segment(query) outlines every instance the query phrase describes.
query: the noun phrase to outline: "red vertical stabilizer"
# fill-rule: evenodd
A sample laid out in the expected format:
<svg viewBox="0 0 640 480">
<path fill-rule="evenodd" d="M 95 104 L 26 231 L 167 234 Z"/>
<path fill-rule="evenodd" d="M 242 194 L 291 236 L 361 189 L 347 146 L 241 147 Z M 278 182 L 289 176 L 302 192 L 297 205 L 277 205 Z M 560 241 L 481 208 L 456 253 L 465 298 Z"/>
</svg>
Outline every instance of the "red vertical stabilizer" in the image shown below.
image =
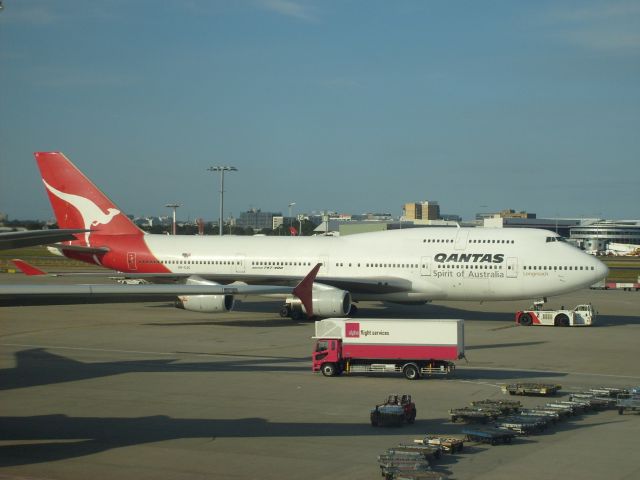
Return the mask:
<svg viewBox="0 0 640 480">
<path fill-rule="evenodd" d="M 35 157 L 42 176 L 43 182 L 60 228 L 77 228 L 93 230 L 83 235 L 79 235 L 87 246 L 91 246 L 90 237 L 92 233 L 103 235 L 143 235 L 142 231 L 68 159 L 61 152 L 35 152 Z"/>
</svg>

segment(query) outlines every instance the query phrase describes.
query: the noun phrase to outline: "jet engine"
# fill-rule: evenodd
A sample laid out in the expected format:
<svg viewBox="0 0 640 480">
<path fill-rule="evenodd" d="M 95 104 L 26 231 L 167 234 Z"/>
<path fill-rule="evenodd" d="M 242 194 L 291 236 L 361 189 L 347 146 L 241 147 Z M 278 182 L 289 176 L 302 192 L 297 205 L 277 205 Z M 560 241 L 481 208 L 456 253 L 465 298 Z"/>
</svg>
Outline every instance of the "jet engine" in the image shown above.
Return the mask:
<svg viewBox="0 0 640 480">
<path fill-rule="evenodd" d="M 235 299 L 233 295 L 187 295 L 179 296 L 175 304 L 176 308 L 180 308 L 189 311 L 209 313 L 218 313 L 231 311 L 234 307 Z M 197 277 L 189 277 L 186 282 L 187 285 L 219 285 L 218 283 L 210 281 Z"/>
<path fill-rule="evenodd" d="M 314 315 L 324 317 L 344 317 L 348 315 L 351 307 L 351 296 L 348 291 L 337 289 L 337 288 L 321 284 L 314 284 L 312 292 L 313 310 Z"/>
</svg>

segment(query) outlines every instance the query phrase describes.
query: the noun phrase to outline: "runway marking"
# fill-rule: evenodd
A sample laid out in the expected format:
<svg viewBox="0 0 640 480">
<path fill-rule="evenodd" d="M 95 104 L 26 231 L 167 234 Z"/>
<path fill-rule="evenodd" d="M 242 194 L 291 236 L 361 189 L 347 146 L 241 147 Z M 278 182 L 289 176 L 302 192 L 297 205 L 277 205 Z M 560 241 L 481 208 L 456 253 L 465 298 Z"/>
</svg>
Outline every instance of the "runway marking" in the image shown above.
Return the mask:
<svg viewBox="0 0 640 480">
<path fill-rule="evenodd" d="M 241 357 L 283 359 L 289 359 L 292 361 L 301 361 L 300 358 L 264 355 L 252 355 L 229 353 L 225 352 L 213 353 L 189 352 L 180 351 L 170 352 L 145 351 L 110 349 L 86 347 L 56 346 L 25 344 L 2 343 L 0 346 L 11 347 L 40 348 L 50 350 L 96 351 L 97 352 L 134 354 L 149 355 L 162 355 L 166 356 L 189 355 L 199 357 L 222 356 Z"/>
</svg>

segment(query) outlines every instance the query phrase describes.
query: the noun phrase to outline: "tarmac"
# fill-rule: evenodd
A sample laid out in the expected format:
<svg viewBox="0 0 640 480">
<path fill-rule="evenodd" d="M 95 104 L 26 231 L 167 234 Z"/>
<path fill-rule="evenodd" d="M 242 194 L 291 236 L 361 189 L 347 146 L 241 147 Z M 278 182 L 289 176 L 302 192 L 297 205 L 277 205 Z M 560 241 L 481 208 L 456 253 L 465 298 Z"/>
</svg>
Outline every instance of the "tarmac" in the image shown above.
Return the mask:
<svg viewBox="0 0 640 480">
<path fill-rule="evenodd" d="M 327 378 L 311 372 L 313 323 L 295 323 L 277 316 L 279 302 L 242 301 L 233 313 L 202 314 L 175 309 L 170 303 L 5 307 L 0 309 L 0 479 L 333 479 L 381 479 L 376 456 L 401 442 L 408 443 L 429 433 L 459 433 L 464 426 L 449 422 L 449 408 L 466 406 L 475 399 L 515 399 L 502 393 L 499 385 L 522 380 L 562 384 L 559 398 L 567 399 L 570 392 L 598 386 L 625 387 L 640 385 L 638 350 L 640 335 L 640 292 L 585 290 L 551 299 L 548 305 L 555 308 L 591 302 L 599 313 L 596 326 L 583 328 L 519 327 L 514 324 L 514 311 L 527 307 L 527 302 L 443 302 L 422 306 L 383 305 L 375 302 L 359 304 L 358 317 L 464 318 L 467 360 L 458 361 L 454 377 L 409 381 L 397 374 L 355 375 Z M 551 428 L 544 434 L 518 438 L 510 445 L 466 444 L 462 454 L 445 455 L 433 468 L 453 479 L 640 479 L 640 464 L 637 458 L 640 415 L 609 410 L 580 416 Z M 373 428 L 369 422 L 369 410 L 391 393 L 411 393 L 417 406 L 417 422 L 398 428 Z M 20 275 L 0 274 L 0 285 L 33 281 Z M 545 398 L 517 397 L 527 406 L 543 404 Z M 82 278 L 82 283 L 102 280 Z"/>
</svg>

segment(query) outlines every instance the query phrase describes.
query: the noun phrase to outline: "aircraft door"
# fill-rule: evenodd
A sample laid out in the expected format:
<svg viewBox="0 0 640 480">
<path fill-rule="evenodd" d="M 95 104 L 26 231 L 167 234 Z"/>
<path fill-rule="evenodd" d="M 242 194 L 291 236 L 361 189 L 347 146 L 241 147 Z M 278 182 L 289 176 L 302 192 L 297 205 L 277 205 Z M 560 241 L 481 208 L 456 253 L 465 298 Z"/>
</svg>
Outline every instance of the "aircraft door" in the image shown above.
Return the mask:
<svg viewBox="0 0 640 480">
<path fill-rule="evenodd" d="M 431 257 L 421 257 L 421 263 L 420 268 L 421 276 L 431 276 Z"/>
<path fill-rule="evenodd" d="M 242 255 L 237 255 L 236 266 L 236 273 L 244 273 L 245 271 L 245 257 Z"/>
<path fill-rule="evenodd" d="M 455 250 L 465 250 L 467 245 L 469 233 L 466 229 L 459 228 L 457 234 L 455 242 Z"/>
<path fill-rule="evenodd" d="M 518 261 L 517 257 L 508 257 L 507 260 L 507 275 L 505 275 L 509 278 L 517 278 L 518 274 Z"/>
<path fill-rule="evenodd" d="M 325 255 L 318 257 L 318 263 L 319 263 L 323 264 L 320 270 L 324 275 L 328 274 L 329 270 L 329 257 Z"/>
<path fill-rule="evenodd" d="M 128 252 L 127 255 L 127 268 L 130 270 L 137 270 L 136 253 L 134 252 Z"/>
</svg>

